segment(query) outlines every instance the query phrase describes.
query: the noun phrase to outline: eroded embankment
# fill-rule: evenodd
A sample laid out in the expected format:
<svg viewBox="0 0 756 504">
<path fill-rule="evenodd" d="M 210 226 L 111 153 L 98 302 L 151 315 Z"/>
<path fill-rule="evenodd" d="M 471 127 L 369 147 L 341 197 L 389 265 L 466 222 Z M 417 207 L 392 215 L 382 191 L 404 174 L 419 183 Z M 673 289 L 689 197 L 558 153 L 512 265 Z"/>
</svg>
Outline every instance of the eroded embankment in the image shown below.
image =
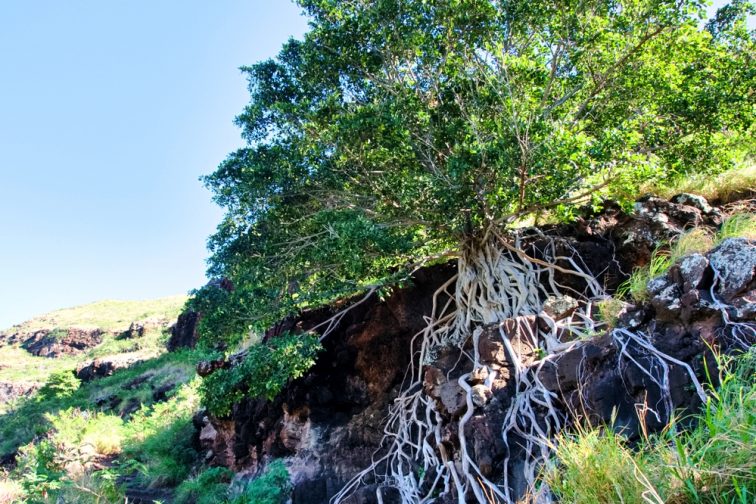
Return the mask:
<svg viewBox="0 0 756 504">
<path fill-rule="evenodd" d="M 421 349 L 416 336 L 426 329 L 434 306 L 448 301 L 446 294 L 436 295 L 457 273 L 454 265 L 440 265 L 417 272 L 410 286 L 381 301 L 375 296 L 346 313 L 323 343 L 325 348 L 312 371 L 288 385 L 274 402 L 250 399 L 237 404 L 228 418 L 217 418 L 201 413 L 195 419 L 208 462 L 254 475 L 272 458 L 285 458 L 294 486 L 293 503 L 324 503 L 335 496 L 349 503 L 402 502 L 406 488 L 419 488 L 446 503 L 474 498 L 474 489 L 452 480 L 455 474 L 469 474 L 494 483 L 509 500 L 526 493 L 542 446 L 533 440 L 540 434 L 550 435 L 579 418 L 612 425 L 632 436 L 639 433 L 641 420 L 651 430 L 662 428 L 674 410 L 692 411 L 699 403 L 702 391 L 694 383 L 704 380 L 705 365 L 712 366 L 710 347 L 729 348 L 754 344 L 756 246 L 745 239 L 729 239 L 705 255 L 691 255 L 649 284 L 650 302 L 633 305 L 615 304 L 616 327 L 584 320 L 597 318 L 598 307 L 566 296 L 548 296 L 537 313 L 510 318 L 478 329 L 459 346 L 434 348 L 433 359 L 424 359 L 422 368 L 408 371 Z M 714 227 L 723 221 L 720 212 L 698 197 L 680 196 L 669 202 L 652 198 L 639 202 L 632 216 L 613 209 L 569 226 L 521 234 L 523 252 L 536 259 L 546 256 L 572 258 L 609 293 L 635 268 L 648 262 L 654 249 L 693 227 Z M 310 312 L 270 330 L 268 338 L 286 330 L 308 331 L 337 312 L 340 306 Z M 584 277 L 557 272 L 548 279 L 573 292 L 585 291 Z M 413 425 L 399 437 L 395 424 L 397 407 L 409 412 Z M 561 348 L 547 351 L 544 336 L 556 334 Z M 234 365 L 232 360 L 201 365 L 203 375 L 218 366 Z M 418 405 L 396 405 L 410 397 L 418 399 Z M 338 494 L 350 480 L 354 483 L 349 492 Z M 397 474 L 413 480 L 404 487 Z M 407 465 L 397 472 L 397 460 Z"/>
</svg>

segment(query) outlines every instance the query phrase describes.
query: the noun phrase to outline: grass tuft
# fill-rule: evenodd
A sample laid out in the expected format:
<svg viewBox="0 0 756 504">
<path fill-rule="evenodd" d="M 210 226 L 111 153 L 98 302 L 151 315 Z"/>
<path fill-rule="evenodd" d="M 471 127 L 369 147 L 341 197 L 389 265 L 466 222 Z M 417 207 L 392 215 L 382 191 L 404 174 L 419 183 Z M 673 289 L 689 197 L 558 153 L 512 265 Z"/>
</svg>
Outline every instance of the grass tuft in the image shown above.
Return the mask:
<svg viewBox="0 0 756 504">
<path fill-rule="evenodd" d="M 620 312 L 624 309 L 625 304 L 622 300 L 612 297 L 597 301 L 596 306 L 599 318 L 606 326 L 606 330 L 610 330 L 616 327 Z"/>
<path fill-rule="evenodd" d="M 641 187 L 640 194 L 651 193 L 667 200 L 678 193 L 688 193 L 702 196 L 711 202 L 722 203 L 727 203 L 753 194 L 756 187 L 756 162 L 748 160 L 739 168 L 728 170 L 714 177 L 705 174 L 689 175 L 670 185 L 662 185 L 654 184 Z"/>
<path fill-rule="evenodd" d="M 695 253 L 705 253 L 715 246 L 715 240 L 711 233 L 706 228 L 694 228 L 678 236 L 671 244 L 669 255 L 669 264 L 670 266 L 682 258 Z"/>
<path fill-rule="evenodd" d="M 719 243 L 729 238 L 744 238 L 752 240 L 756 240 L 756 214 L 750 213 L 740 213 L 731 216 L 724 221 L 716 235 L 716 242 Z"/>
<path fill-rule="evenodd" d="M 650 294 L 647 286 L 650 280 L 662 275 L 668 271 L 672 264 L 669 252 L 661 251 L 657 249 L 652 255 L 651 259 L 647 265 L 634 270 L 629 279 L 624 282 L 618 287 L 617 292 L 618 296 L 623 297 L 629 297 L 639 302 L 647 302 L 650 298 Z"/>
<path fill-rule="evenodd" d="M 631 447 L 624 437 L 610 429 L 578 428 L 576 433 L 557 436 L 555 462 L 543 471 L 543 480 L 549 486 L 560 503 L 684 503 L 745 504 L 756 501 L 756 375 L 756 349 L 736 358 L 718 356 L 720 371 L 720 387 L 710 391 L 710 399 L 688 425 L 695 425 L 691 430 L 684 430 L 679 422 L 674 421 L 661 435 L 647 437 L 637 447 Z"/>
</svg>

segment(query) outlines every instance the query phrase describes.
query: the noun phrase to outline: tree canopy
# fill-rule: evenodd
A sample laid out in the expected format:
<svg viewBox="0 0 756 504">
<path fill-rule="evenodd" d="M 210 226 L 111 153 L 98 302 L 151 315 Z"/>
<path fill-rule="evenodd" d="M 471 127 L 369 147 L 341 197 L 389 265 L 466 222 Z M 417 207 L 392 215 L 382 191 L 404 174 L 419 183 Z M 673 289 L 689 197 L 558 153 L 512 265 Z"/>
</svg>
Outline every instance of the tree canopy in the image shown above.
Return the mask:
<svg viewBox="0 0 756 504">
<path fill-rule="evenodd" d="M 229 279 L 234 289 L 202 288 L 193 303 L 205 314 L 204 329 L 219 338 L 234 339 L 252 327 L 260 328 L 297 309 L 398 280 L 417 264 L 451 254 L 493 225 L 502 228 L 525 214 L 549 209 L 568 219 L 576 206 L 609 198 L 622 201 L 635 196 L 638 185 L 649 180 L 661 183 L 696 172 L 719 172 L 753 151 L 755 44 L 745 25 L 745 13 L 754 8 L 749 2 L 735 1 L 704 26 L 702 0 L 532 1 L 500 0 L 300 0 L 300 4 L 311 20 L 311 29 L 302 40 L 289 40 L 276 58 L 242 68 L 249 81 L 250 103 L 236 119 L 248 146 L 232 153 L 205 182 L 227 214 L 210 242 L 210 275 Z"/>
</svg>

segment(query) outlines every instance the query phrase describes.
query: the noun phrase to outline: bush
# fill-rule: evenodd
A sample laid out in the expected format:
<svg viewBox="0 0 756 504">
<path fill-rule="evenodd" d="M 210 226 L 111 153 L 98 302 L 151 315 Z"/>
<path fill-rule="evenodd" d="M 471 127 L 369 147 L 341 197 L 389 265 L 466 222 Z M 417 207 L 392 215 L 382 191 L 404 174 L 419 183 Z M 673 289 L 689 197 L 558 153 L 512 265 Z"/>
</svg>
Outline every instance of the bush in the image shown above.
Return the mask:
<svg viewBox="0 0 756 504">
<path fill-rule="evenodd" d="M 231 502 L 231 504 L 281 504 L 287 500 L 291 491 L 291 486 L 288 471 L 282 461 L 277 460 L 270 463 L 263 474 L 250 482 L 240 495 L 236 496 Z"/>
<path fill-rule="evenodd" d="M 66 398 L 72 396 L 79 388 L 81 384 L 80 380 L 69 370 L 52 373 L 46 384 L 39 389 L 38 398 L 43 399 Z"/>
<path fill-rule="evenodd" d="M 16 472 L 26 495 L 32 502 L 47 497 L 51 491 L 57 490 L 63 486 L 62 480 L 65 473 L 56 460 L 57 448 L 50 440 L 43 440 L 35 444 L 31 443 L 19 449 Z"/>
<path fill-rule="evenodd" d="M 234 473 L 228 469 L 220 467 L 207 468 L 195 476 L 181 483 L 176 492 L 175 499 L 176 504 L 213 504 L 226 501 L 228 490 L 228 484 L 231 480 Z"/>
</svg>

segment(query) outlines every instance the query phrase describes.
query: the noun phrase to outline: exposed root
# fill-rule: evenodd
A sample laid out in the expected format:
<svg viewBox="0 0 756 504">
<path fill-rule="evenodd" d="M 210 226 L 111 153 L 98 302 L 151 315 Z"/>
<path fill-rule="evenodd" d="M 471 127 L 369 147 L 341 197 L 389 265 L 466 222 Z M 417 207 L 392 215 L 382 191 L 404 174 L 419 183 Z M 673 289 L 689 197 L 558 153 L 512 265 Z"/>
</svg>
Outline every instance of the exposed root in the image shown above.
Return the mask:
<svg viewBox="0 0 756 504">
<path fill-rule="evenodd" d="M 439 492 L 454 494 L 461 504 L 471 498 L 482 504 L 493 502 L 515 502 L 506 473 L 500 481 L 493 482 L 486 478 L 470 454 L 465 428 L 475 411 L 469 373 L 462 374 L 457 381 L 465 395 L 466 407 L 457 424 L 458 449 L 451 453 L 442 436 L 443 419 L 434 400 L 424 392 L 422 377 L 423 365 L 433 362 L 442 348 L 449 346 L 461 348 L 471 337 L 474 351 L 469 356 L 471 370 L 480 367 L 478 341 L 483 328 L 523 315 L 539 315 L 547 327 L 525 333 L 526 344 L 546 355 L 534 366 L 526 367 L 502 326 L 498 328 L 513 374 L 516 393 L 502 425 L 502 437 L 508 450 L 514 442 L 525 454 L 525 478 L 532 486 L 540 466 L 549 456 L 548 439 L 564 425 L 564 418 L 554 404 L 555 395 L 544 388 L 537 375 L 541 365 L 558 353 L 580 343 L 580 338 L 596 331 L 596 325 L 590 316 L 591 300 L 605 296 L 603 290 L 574 251 L 569 255 L 558 255 L 557 239 L 539 236 L 546 244 L 539 258 L 528 256 L 518 235 L 512 243 L 492 232 L 493 239 L 482 245 L 468 247 L 459 259 L 457 275 L 439 288 L 433 296 L 433 311 L 424 330 L 413 339 L 412 347 L 417 349 L 402 392 L 391 408 L 385 430 L 383 455 L 349 482 L 330 502 L 340 503 L 371 477 L 381 486 L 396 488 L 403 502 L 430 502 Z M 543 312 L 543 302 L 550 297 L 560 297 L 568 293 L 580 302 L 573 315 L 558 321 Z M 581 292 L 560 283 L 557 274 L 577 276 L 586 288 Z"/>
<path fill-rule="evenodd" d="M 623 357 L 629 360 L 655 384 L 661 395 L 661 405 L 657 404 L 653 407 L 649 407 L 648 411 L 652 413 L 658 422 L 666 423 L 672 416 L 674 410 L 669 381 L 669 363 L 682 367 L 686 371 L 701 401 L 705 403 L 707 396 L 702 386 L 691 367 L 687 364 L 658 350 L 651 342 L 647 335 L 641 332 L 635 333 L 622 328 L 612 330 L 612 336 L 619 350 L 618 363 L 621 367 Z M 652 363 L 648 368 L 641 361 L 628 350 L 630 343 L 634 343 L 639 353 L 645 357 L 649 357 Z M 663 406 L 663 416 L 659 413 L 658 408 Z"/>
<path fill-rule="evenodd" d="M 716 287 L 723 282 L 721 273 L 711 266 L 714 271 L 714 280 L 710 288 L 710 293 L 713 303 L 713 308 L 719 311 L 725 326 L 724 325 L 725 336 L 730 338 L 732 342 L 744 350 L 749 348 L 756 343 L 756 324 L 753 322 L 743 322 L 733 321 L 730 314 L 731 306 L 721 301 L 715 293 Z"/>
<path fill-rule="evenodd" d="M 404 503 L 429 503 L 440 494 L 454 495 L 460 504 L 473 501 L 482 504 L 516 502 L 523 489 L 542 502 L 550 501 L 548 488 L 536 492 L 536 481 L 540 468 L 552 455 L 554 435 L 566 426 L 569 417 L 557 407 L 557 397 L 539 380 L 539 372 L 543 366 L 592 336 L 604 331 L 606 327 L 592 318 L 593 303 L 606 297 L 601 286 L 573 249 L 562 239 L 538 235 L 539 242 L 546 244 L 534 256 L 526 254 L 523 237 L 516 235 L 509 241 L 490 229 L 486 243 L 468 246 L 458 259 L 458 273 L 434 293 L 432 315 L 426 318 L 426 327 L 412 339 L 413 358 L 401 392 L 390 409 L 379 458 L 352 479 L 330 502 L 342 503 L 361 486 L 374 485 L 379 503 L 386 497 L 382 489 L 393 488 Z M 471 454 L 465 430 L 476 410 L 470 378 L 472 371 L 480 368 L 479 339 L 484 329 L 498 328 L 516 391 L 504 416 L 501 434 L 506 451 L 503 473 L 493 482 L 485 476 Z M 636 365 L 659 390 L 661 399 L 648 410 L 662 423 L 674 414 L 669 382 L 670 365 L 679 366 L 687 372 L 701 401 L 707 400 L 704 389 L 689 365 L 658 350 L 647 335 L 616 328 L 611 334 L 619 350 L 619 363 Z M 456 424 L 456 445 L 445 438 L 442 429 L 451 421 L 443 416 L 436 401 L 423 388 L 423 366 L 433 363 L 447 347 L 454 347 L 461 353 L 466 371 L 456 381 L 465 394 L 465 409 Z M 728 310 L 732 308 L 716 300 L 712 286 L 712 297 L 733 337 L 744 344 L 756 337 L 754 324 L 730 322 Z M 543 311 L 547 298 L 573 297 L 578 306 L 566 316 L 554 317 Z M 507 319 L 535 315 L 541 323 L 524 330 L 519 326 L 516 334 L 507 334 Z M 516 455 L 522 464 L 516 479 L 526 482 L 528 489 L 516 488 L 510 479 L 511 457 Z M 532 348 L 537 356 L 528 363 L 517 350 L 522 345 Z M 579 279 L 582 291 L 564 284 L 562 279 L 569 276 Z M 464 349 L 471 341 L 472 353 Z M 492 381 L 496 371 L 488 369 Z"/>
</svg>

